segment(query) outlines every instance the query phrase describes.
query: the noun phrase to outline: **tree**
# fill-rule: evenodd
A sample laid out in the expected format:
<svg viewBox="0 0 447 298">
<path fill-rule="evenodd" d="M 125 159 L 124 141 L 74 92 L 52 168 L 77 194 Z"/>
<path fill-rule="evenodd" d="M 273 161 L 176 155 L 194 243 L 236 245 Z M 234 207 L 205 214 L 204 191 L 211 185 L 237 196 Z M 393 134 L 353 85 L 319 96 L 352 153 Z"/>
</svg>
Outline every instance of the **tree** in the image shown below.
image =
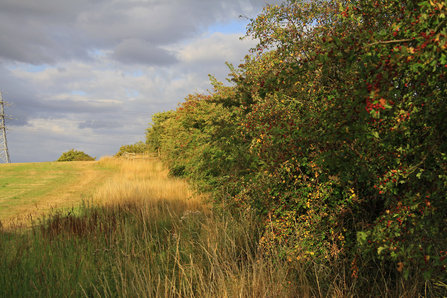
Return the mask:
<svg viewBox="0 0 447 298">
<path fill-rule="evenodd" d="M 124 152 L 133 153 L 143 153 L 149 150 L 149 146 L 141 141 L 139 141 L 134 144 L 126 145 L 121 146 L 119 152 L 118 152 L 114 155 L 117 157 L 123 156 Z"/>
<path fill-rule="evenodd" d="M 154 151 L 159 149 L 162 136 L 163 136 L 164 130 L 163 130 L 165 122 L 172 117 L 173 113 L 173 111 L 169 111 L 165 112 L 155 113 L 152 117 L 152 123 L 148 124 L 151 126 L 146 130 L 146 144 Z"/>
<path fill-rule="evenodd" d="M 63 153 L 59 159 L 57 160 L 58 162 L 67 161 L 93 161 L 97 158 L 95 157 L 93 158 L 87 154 L 82 151 L 74 150 L 75 149 L 71 149 L 68 151 Z"/>
</svg>

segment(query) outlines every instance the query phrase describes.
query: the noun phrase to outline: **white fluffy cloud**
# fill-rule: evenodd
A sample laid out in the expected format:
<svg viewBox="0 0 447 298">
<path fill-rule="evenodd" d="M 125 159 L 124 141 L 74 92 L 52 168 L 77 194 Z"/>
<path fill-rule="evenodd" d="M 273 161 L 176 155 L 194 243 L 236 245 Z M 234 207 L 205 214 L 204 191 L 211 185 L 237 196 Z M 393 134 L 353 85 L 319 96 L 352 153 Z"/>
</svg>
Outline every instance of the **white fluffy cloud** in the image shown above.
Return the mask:
<svg viewBox="0 0 447 298">
<path fill-rule="evenodd" d="M 186 63 L 221 63 L 221 61 L 234 61 L 243 59 L 244 55 L 240 55 L 244 53 L 248 54 L 248 50 L 250 46 L 254 46 L 254 42 L 243 42 L 239 40 L 240 34 L 224 34 L 217 32 L 211 35 L 201 39 L 199 39 L 179 49 L 179 59 Z"/>
</svg>

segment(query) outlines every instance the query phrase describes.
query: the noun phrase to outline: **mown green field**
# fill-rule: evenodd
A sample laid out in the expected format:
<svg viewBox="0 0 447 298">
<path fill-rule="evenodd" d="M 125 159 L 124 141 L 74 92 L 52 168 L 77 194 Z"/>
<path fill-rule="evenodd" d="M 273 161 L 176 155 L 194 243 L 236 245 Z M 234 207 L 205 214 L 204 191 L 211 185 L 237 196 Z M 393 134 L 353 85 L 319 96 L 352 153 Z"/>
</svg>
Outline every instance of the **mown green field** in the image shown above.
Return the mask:
<svg viewBox="0 0 447 298">
<path fill-rule="evenodd" d="M 29 222 L 31 218 L 41 215 L 50 209 L 59 208 L 71 207 L 78 204 L 82 199 L 91 195 L 92 191 L 114 172 L 111 168 L 102 166 L 96 162 L 45 162 L 39 163 L 0 164 L 0 219 L 4 225 L 8 225 L 13 222 L 17 224 Z"/>
</svg>

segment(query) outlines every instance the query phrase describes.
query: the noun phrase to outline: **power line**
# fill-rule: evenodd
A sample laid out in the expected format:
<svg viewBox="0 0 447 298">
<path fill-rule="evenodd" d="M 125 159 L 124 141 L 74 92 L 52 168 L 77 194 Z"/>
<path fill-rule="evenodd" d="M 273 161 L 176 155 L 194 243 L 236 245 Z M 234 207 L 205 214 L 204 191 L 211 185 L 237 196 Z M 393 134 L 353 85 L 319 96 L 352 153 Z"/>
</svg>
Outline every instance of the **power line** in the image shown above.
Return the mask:
<svg viewBox="0 0 447 298">
<path fill-rule="evenodd" d="M 4 161 L 6 163 L 11 163 L 9 152 L 7 144 L 6 133 L 6 127 L 5 120 L 4 107 L 5 105 L 9 106 L 10 104 L 3 101 L 2 94 L 1 90 L 0 93 L 0 129 L 2 133 L 1 132 L 0 147 L 0 159 Z M 7 118 L 5 119 L 9 119 L 11 118 Z"/>
</svg>

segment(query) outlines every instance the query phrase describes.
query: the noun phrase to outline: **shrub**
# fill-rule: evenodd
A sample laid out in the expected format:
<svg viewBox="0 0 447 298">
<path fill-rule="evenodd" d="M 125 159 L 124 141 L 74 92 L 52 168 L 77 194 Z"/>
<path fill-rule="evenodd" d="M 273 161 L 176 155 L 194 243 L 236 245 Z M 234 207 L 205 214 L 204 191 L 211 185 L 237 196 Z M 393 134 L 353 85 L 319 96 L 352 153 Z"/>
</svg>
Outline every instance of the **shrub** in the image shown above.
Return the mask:
<svg viewBox="0 0 447 298">
<path fill-rule="evenodd" d="M 134 144 L 126 145 L 121 146 L 119 152 L 116 153 L 115 156 L 118 157 L 122 156 L 124 152 L 133 153 L 143 153 L 147 151 L 148 151 L 148 145 L 140 141 Z"/>
<path fill-rule="evenodd" d="M 93 161 L 97 158 L 96 157 L 92 157 L 82 151 L 74 150 L 75 149 L 71 149 L 68 151 L 63 153 L 59 159 L 57 160 L 58 162 L 65 161 Z"/>
</svg>

